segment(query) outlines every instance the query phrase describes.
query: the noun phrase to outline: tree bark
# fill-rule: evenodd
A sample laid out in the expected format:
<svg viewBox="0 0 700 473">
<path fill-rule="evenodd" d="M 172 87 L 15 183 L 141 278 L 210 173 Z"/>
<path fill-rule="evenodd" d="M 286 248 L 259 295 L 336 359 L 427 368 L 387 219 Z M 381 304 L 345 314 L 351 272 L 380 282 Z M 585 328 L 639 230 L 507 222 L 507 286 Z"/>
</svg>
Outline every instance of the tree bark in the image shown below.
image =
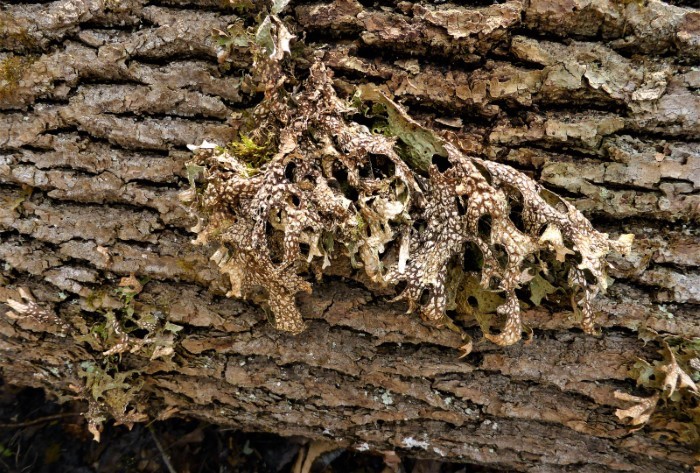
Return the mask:
<svg viewBox="0 0 700 473">
<path fill-rule="evenodd" d="M 148 314 L 159 329 L 161 352 L 139 350 L 119 356 L 119 370 L 139 391 L 103 386 L 104 392 L 129 392 L 122 421 L 185 415 L 236 428 L 332 440 L 356 449 L 397 450 L 421 457 L 468 462 L 516 471 L 685 471 L 698 462 L 692 437 L 661 408 L 644 428 L 634 431 L 614 414 L 630 405 L 613 394 L 617 391 L 644 395 L 628 372 L 637 359 L 657 359 L 658 339 L 647 344 L 637 334 L 644 329 L 687 338 L 700 337 L 700 239 L 697 224 L 700 213 L 700 70 L 700 12 L 690 2 L 530 1 L 438 3 L 377 1 L 292 2 L 280 16 L 335 74 L 336 89 L 350 93 L 361 82 L 377 83 L 406 106 L 413 117 L 466 152 L 514 166 L 574 203 L 602 232 L 636 234 L 631 255 L 612 259 L 614 284 L 594 301 L 603 336 L 582 335 L 570 311 L 531 303 L 523 320 L 535 330 L 534 341 L 504 348 L 483 342 L 465 360 L 459 360 L 460 335 L 425 323 L 379 290 L 338 273 L 314 284 L 313 294 L 299 297 L 299 307 L 310 328 L 296 337 L 275 330 L 255 303 L 225 298 L 226 284 L 210 258 L 213 248 L 191 245 L 193 220 L 176 196 L 187 186 L 185 162 L 192 158 L 186 146 L 207 140 L 223 144 L 236 138 L 244 116 L 261 98 L 242 80 L 251 58 L 231 57 L 228 69 L 219 65 L 212 31 L 251 17 L 258 6 L 241 2 L 166 0 L 154 4 L 133 0 L 61 0 L 41 3 L 24 2 L 0 7 L 0 299 L 16 303 L 0 304 L 0 364 L 5 382 L 42 388 L 61 399 L 106 400 L 86 391 L 89 367 L 104 367 L 108 357 L 93 327 L 104 326 L 108 314 L 141 320 Z M 132 275 L 149 281 L 131 293 L 118 292 L 120 280 Z M 40 317 L 17 315 L 17 302 L 35 310 Z"/>
</svg>

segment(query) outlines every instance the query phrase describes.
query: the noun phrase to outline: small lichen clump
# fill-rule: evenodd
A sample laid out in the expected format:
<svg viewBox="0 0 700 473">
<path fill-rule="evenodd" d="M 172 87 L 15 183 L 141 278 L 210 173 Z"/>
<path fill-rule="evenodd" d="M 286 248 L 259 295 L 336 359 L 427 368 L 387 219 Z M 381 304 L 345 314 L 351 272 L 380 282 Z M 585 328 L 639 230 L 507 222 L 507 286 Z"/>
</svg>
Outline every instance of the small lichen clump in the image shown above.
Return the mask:
<svg viewBox="0 0 700 473">
<path fill-rule="evenodd" d="M 266 97 L 256 111 L 261 128 L 277 131 L 270 159 L 253 171 L 238 147 L 222 148 L 207 144 L 197 148 L 189 169 L 204 176 L 202 189 L 194 186 L 182 197 L 191 202 L 199 218 L 197 243 L 217 242 L 221 245 L 212 258 L 230 279 L 230 296 L 242 298 L 261 291 L 279 329 L 298 334 L 305 326 L 295 302 L 295 294 L 313 289 L 305 274 L 314 273 L 319 277 L 335 258 L 348 257 L 355 268 L 362 268 L 371 281 L 383 285 L 406 285 L 396 299 L 408 301 L 409 310 L 417 310 L 425 320 L 447 324 L 446 311 L 464 305 L 464 294 L 457 294 L 466 267 L 477 263 L 481 288 L 499 294 L 503 300 L 496 312 L 506 320 L 499 335 L 485 330 L 486 338 L 504 346 L 520 340 L 522 329 L 517 289 L 539 275 L 566 274 L 586 332 L 595 332 L 591 300 L 606 286 L 605 257 L 612 250 L 627 251 L 631 239 L 628 235 L 615 242 L 597 231 L 574 207 L 524 175 L 508 166 L 468 156 L 410 118 L 402 108 L 373 86 L 361 86 L 352 105 L 337 96 L 330 73 L 319 60 L 310 67 L 306 81 L 287 91 L 280 52 L 288 49 L 290 34 L 276 18 L 278 40 L 269 56 L 263 47 L 254 56 Z M 361 115 L 356 105 L 368 102 L 386 115 L 386 125 L 379 135 L 354 119 Z M 511 218 L 516 207 L 520 210 L 518 219 Z"/>
</svg>

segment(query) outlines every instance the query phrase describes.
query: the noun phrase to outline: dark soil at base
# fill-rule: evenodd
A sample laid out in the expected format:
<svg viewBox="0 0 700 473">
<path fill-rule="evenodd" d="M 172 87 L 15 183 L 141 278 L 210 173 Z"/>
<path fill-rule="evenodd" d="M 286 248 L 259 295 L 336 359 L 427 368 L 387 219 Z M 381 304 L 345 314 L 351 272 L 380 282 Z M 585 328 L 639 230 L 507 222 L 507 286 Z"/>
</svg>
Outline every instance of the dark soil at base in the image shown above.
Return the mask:
<svg viewBox="0 0 700 473">
<path fill-rule="evenodd" d="M 94 441 L 87 429 L 87 423 L 81 413 L 87 408 L 84 404 L 73 402 L 61 404 L 47 400 L 41 390 L 3 384 L 0 388 L 0 472 L 17 473 L 33 472 L 118 473 L 124 472 L 231 473 L 244 472 L 281 473 L 301 471 L 299 458 L 306 455 L 309 439 L 297 437 L 283 437 L 268 433 L 252 433 L 236 431 L 194 420 L 173 419 L 149 424 L 138 424 L 130 428 L 106 424 L 99 443 Z M 394 472 L 415 473 L 463 473 L 496 471 L 475 466 L 398 457 L 391 452 L 361 452 L 345 449 L 336 449 L 317 457 L 308 473 L 390 473 Z"/>
</svg>

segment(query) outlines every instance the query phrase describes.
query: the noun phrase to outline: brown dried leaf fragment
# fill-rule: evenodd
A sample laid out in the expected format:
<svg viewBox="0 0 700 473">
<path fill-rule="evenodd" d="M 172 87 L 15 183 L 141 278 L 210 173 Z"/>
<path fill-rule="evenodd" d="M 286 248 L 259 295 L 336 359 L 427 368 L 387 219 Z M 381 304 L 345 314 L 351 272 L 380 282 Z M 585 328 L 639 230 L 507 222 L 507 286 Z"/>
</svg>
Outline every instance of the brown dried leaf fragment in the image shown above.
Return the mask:
<svg viewBox="0 0 700 473">
<path fill-rule="evenodd" d="M 626 409 L 618 409 L 614 412 L 618 418 L 623 421 L 627 420 L 632 427 L 636 430 L 642 428 L 649 420 L 651 416 L 655 411 L 659 399 L 659 395 L 655 394 L 648 398 L 635 396 L 619 391 L 615 391 L 614 396 L 617 399 L 633 403 L 632 406 Z"/>
<path fill-rule="evenodd" d="M 665 397 L 670 398 L 675 393 L 677 389 L 687 389 L 698 394 L 698 387 L 689 375 L 679 366 L 674 353 L 666 341 L 663 341 L 663 352 L 666 363 L 659 367 L 659 371 L 664 374 L 662 387 Z"/>
</svg>

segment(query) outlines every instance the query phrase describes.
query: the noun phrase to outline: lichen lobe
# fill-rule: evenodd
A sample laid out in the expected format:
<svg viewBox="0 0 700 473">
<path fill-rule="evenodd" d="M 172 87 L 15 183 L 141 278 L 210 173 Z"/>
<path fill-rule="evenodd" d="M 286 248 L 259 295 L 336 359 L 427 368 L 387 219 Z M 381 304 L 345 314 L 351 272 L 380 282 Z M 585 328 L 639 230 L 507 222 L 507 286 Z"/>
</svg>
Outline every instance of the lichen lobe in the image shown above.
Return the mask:
<svg viewBox="0 0 700 473">
<path fill-rule="evenodd" d="M 407 112 L 371 85 L 360 87 L 353 106 L 336 95 L 330 73 L 319 61 L 310 68 L 307 82 L 289 98 L 267 87 L 264 127 L 278 130 L 271 158 L 254 171 L 234 148 L 198 147 L 191 165 L 203 172 L 203 186 L 185 193 L 199 219 L 197 243 L 215 242 L 221 245 L 212 258 L 230 281 L 229 297 L 250 297 L 257 293 L 271 310 L 277 328 L 299 334 L 305 326 L 295 302 L 296 293 L 312 291 L 309 274 L 319 277 L 336 260 L 346 257 L 374 283 L 389 286 L 406 285 L 395 300 L 404 300 L 428 322 L 450 324 L 445 311 L 471 312 L 461 282 L 467 277 L 478 277 L 481 289 L 500 295 L 503 302 L 496 311 L 505 324 L 497 335 L 482 325 L 485 337 L 502 346 L 520 341 L 523 330 L 516 290 L 537 276 L 565 275 L 586 332 L 595 333 L 592 298 L 606 287 L 606 256 L 611 250 L 626 252 L 632 240 L 627 235 L 614 242 L 595 230 L 576 208 L 511 167 L 466 155 L 411 119 Z M 370 102 L 386 113 L 388 124 L 383 133 L 375 133 L 356 120 L 365 102 Z M 477 257 L 465 249 L 478 248 Z"/>
</svg>

